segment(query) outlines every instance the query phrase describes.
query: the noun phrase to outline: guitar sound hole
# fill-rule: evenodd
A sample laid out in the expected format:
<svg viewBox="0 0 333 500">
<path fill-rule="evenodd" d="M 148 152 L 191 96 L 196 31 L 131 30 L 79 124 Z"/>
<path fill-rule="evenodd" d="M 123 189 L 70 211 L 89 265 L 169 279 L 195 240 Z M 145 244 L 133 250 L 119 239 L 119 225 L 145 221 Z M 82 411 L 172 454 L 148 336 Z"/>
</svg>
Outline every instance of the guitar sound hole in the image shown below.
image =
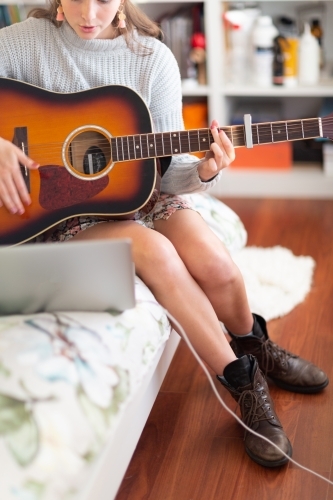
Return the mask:
<svg viewBox="0 0 333 500">
<path fill-rule="evenodd" d="M 112 162 L 111 155 L 110 140 L 104 133 L 91 129 L 80 131 L 80 133 L 74 131 L 72 140 L 68 140 L 68 151 L 69 169 L 75 174 L 90 181 L 92 177 L 100 176 L 108 172 L 108 169 Z"/>
<path fill-rule="evenodd" d="M 101 171 L 105 168 L 107 164 L 104 153 L 99 147 L 95 146 L 89 147 L 84 156 L 83 163 L 83 167 L 84 173 L 88 175 L 97 173 Z"/>
</svg>

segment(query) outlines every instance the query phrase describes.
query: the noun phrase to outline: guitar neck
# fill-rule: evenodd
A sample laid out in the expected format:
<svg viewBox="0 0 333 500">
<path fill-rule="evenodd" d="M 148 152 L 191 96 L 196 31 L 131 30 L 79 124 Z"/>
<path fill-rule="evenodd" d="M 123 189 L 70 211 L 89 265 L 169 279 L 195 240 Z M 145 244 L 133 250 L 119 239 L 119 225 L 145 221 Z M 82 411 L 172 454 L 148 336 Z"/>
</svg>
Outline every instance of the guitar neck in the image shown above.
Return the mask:
<svg viewBox="0 0 333 500">
<path fill-rule="evenodd" d="M 214 140 L 210 128 L 204 128 L 202 129 L 162 133 L 152 133 L 128 136 L 111 137 L 112 158 L 116 161 L 123 161 L 147 158 L 154 158 L 173 155 L 208 151 Z M 261 145 L 265 144 L 323 137 L 323 128 L 322 123 L 324 119 L 318 118 L 294 120 L 259 123 L 251 125 L 251 132 L 252 136 L 251 141 L 254 145 Z M 237 126 L 221 127 L 236 148 L 247 145 L 244 125 L 235 125 Z"/>
</svg>

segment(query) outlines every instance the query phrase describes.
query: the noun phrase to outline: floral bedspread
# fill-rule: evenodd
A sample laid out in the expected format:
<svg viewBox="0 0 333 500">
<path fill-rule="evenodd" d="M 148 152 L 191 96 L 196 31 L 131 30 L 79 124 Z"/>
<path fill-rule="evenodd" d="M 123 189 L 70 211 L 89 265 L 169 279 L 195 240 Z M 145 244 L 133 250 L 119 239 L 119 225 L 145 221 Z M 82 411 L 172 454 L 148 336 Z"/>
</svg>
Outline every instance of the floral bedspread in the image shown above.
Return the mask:
<svg viewBox="0 0 333 500">
<path fill-rule="evenodd" d="M 170 325 L 163 311 L 145 285 L 137 277 L 136 282 L 136 307 L 121 313 L 46 313 L 0 317 L 0 500 L 67 500 L 75 498 L 83 479 L 91 472 L 93 464 L 112 433 L 112 429 L 140 384 L 160 347 L 169 337 Z M 231 251 L 241 248 L 246 243 L 246 232 L 238 217 L 230 209 L 207 194 L 187 196 Z"/>
</svg>

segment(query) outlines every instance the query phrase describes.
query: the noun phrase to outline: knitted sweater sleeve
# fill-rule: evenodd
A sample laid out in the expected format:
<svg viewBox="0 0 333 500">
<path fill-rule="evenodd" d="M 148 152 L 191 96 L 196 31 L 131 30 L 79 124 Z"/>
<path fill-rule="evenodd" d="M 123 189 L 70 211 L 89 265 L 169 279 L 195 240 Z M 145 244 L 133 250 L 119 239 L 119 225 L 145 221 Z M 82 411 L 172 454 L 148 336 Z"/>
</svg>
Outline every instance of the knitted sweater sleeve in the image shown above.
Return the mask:
<svg viewBox="0 0 333 500">
<path fill-rule="evenodd" d="M 178 65 L 171 51 L 164 45 L 155 51 L 156 59 L 153 66 L 157 69 L 152 82 L 150 109 L 154 124 L 154 128 L 156 132 L 166 132 L 183 130 L 184 126 L 182 114 L 182 98 L 180 74 Z M 221 172 L 210 181 L 206 182 L 201 181 L 198 172 L 198 165 L 200 161 L 196 156 L 188 154 L 180 154 L 172 157 L 171 163 L 167 171 L 162 178 L 161 188 L 162 192 L 173 194 L 182 194 L 208 190 L 220 180 Z"/>
</svg>

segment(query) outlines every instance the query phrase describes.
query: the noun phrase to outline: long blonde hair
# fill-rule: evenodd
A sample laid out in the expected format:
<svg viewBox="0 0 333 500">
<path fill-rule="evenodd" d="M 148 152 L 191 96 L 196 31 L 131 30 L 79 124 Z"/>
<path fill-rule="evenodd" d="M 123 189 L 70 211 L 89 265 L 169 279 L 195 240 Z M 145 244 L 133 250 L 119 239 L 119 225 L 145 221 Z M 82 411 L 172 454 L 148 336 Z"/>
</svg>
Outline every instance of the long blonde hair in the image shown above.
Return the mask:
<svg viewBox="0 0 333 500">
<path fill-rule="evenodd" d="M 124 7 L 123 11 L 126 16 L 126 28 L 117 28 L 118 22 L 117 15 L 112 22 L 112 26 L 115 28 L 116 36 L 124 36 L 129 47 L 134 50 L 134 37 L 133 37 L 135 30 L 139 35 L 154 37 L 154 38 L 163 39 L 163 34 L 158 24 L 150 19 L 143 11 L 132 3 L 131 0 L 126 0 L 124 3 Z M 58 0 L 49 0 L 49 4 L 48 8 L 40 7 L 33 8 L 29 13 L 27 17 L 31 17 L 47 19 L 57 27 L 60 27 L 62 22 L 56 21 L 57 8 L 61 2 Z"/>
</svg>

